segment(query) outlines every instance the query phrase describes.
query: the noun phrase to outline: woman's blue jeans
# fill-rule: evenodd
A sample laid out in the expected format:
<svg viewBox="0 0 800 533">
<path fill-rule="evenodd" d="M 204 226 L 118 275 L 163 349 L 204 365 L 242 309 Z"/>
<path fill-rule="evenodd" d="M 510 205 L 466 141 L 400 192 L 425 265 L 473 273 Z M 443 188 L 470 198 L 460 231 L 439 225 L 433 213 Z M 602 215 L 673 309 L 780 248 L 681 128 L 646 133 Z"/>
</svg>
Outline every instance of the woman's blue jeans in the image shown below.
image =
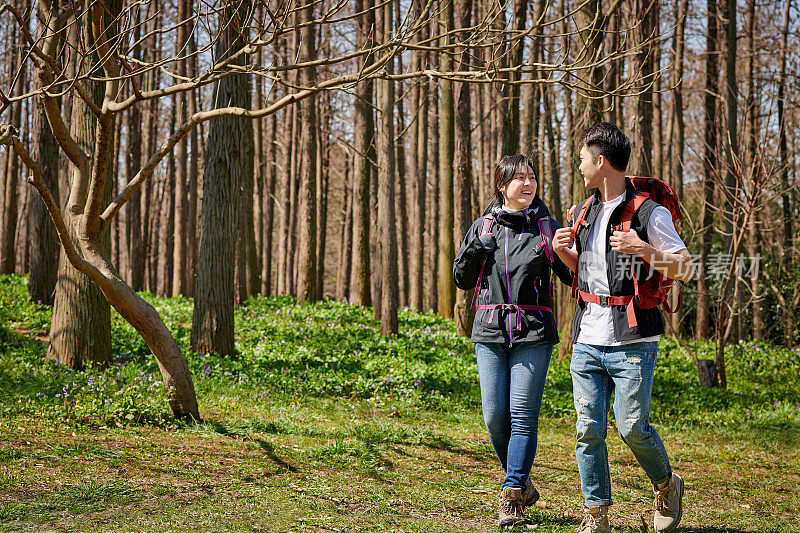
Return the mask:
<svg viewBox="0 0 800 533">
<path fill-rule="evenodd" d="M 481 392 L 483 414 L 491 443 L 506 474 L 503 486 L 524 488 L 534 461 L 537 443 L 539 413 L 546 376 L 553 348 L 553 344 L 516 344 L 510 348 L 503 344 L 487 343 L 475 343 Z"/>
<path fill-rule="evenodd" d="M 585 508 L 612 504 L 610 476 L 606 443 L 608 412 L 612 390 L 615 396 L 613 407 L 619 433 L 653 483 L 662 483 L 671 477 L 670 463 L 660 436 L 648 422 L 658 342 L 644 342 L 617 346 L 598 346 L 578 343 L 574 344 L 570 368 L 573 385 L 574 403 L 577 414 L 576 431 L 577 435 L 576 454 Z"/>
</svg>

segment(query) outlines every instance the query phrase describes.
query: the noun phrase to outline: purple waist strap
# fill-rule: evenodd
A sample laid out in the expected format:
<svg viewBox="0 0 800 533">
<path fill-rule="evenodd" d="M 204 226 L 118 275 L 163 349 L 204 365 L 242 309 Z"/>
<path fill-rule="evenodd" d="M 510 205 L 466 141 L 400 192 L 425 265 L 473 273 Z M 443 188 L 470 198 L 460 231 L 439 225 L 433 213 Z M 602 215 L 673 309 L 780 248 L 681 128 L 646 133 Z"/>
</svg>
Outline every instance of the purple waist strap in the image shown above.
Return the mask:
<svg viewBox="0 0 800 533">
<path fill-rule="evenodd" d="M 508 309 L 516 312 L 517 314 L 516 330 L 521 330 L 521 315 L 520 311 L 527 310 L 553 313 L 550 307 L 535 305 L 500 304 L 499 304 L 477 305 L 477 310 L 492 310 L 488 321 L 490 324 L 493 320 L 495 309 Z"/>
</svg>

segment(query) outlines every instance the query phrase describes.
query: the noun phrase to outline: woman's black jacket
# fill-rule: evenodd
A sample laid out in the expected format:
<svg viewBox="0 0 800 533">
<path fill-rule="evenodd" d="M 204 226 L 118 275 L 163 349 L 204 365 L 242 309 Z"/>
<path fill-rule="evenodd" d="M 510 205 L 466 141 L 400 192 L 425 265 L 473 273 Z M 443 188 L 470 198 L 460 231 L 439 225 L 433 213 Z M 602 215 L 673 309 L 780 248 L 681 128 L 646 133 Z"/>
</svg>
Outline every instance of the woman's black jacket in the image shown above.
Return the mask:
<svg viewBox="0 0 800 533">
<path fill-rule="evenodd" d="M 485 265 L 477 305 L 505 304 L 534 305 L 552 308 L 551 264 L 542 245 L 538 219 L 550 216 L 545 204 L 537 198 L 529 209 L 518 212 L 510 212 L 495 208 L 491 214 L 495 219 L 490 231 L 497 244 L 491 252 L 480 238 L 483 216 L 475 221 L 468 231 L 454 261 L 453 274 L 456 286 L 466 291 L 475 288 L 484 259 Z M 471 337 L 472 342 L 512 344 L 534 342 L 558 343 L 559 336 L 552 312 L 506 308 L 476 310 Z M 552 269 L 564 284 L 571 285 L 573 274 L 554 253 Z M 561 226 L 551 218 L 551 235 Z M 492 239 L 484 237 L 484 242 Z"/>
</svg>

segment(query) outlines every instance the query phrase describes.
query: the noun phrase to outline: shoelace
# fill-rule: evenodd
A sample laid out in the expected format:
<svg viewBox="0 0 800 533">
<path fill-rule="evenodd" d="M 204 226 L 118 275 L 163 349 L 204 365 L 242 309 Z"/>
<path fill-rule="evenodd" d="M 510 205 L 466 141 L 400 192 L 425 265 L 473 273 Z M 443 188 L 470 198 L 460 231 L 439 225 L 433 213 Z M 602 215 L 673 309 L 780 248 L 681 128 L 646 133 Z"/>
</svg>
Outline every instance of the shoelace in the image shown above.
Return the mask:
<svg viewBox="0 0 800 533">
<path fill-rule="evenodd" d="M 668 509 L 669 497 L 669 485 L 663 489 L 655 491 L 655 507 L 659 512 Z"/>
<path fill-rule="evenodd" d="M 586 513 L 580 526 L 581 528 L 586 525 L 588 525 L 592 531 L 599 527 L 598 516 L 590 513 Z"/>
</svg>

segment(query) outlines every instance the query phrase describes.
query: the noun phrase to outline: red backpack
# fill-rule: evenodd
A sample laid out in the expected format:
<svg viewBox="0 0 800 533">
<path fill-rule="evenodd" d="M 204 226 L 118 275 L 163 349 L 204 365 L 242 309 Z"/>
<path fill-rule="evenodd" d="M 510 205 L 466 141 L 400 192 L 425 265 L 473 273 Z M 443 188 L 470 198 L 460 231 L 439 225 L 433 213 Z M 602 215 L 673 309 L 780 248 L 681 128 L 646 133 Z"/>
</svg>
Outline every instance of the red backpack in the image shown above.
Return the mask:
<svg viewBox="0 0 800 533">
<path fill-rule="evenodd" d="M 590 303 L 606 305 L 626 305 L 628 322 L 631 328 L 638 326 L 632 304 L 642 309 L 649 309 L 662 305 L 667 313 L 676 313 L 680 307 L 683 283 L 680 284 L 678 301 L 674 309 L 670 309 L 667 300 L 669 289 L 677 282 L 666 277 L 656 269 L 652 269 L 652 274 L 647 276 L 645 281 L 640 284 L 631 260 L 632 277 L 634 284 L 634 295 L 604 296 L 595 295 L 578 290 L 578 275 L 573 276 L 572 297 L 581 299 Z M 647 199 L 651 199 L 669 210 L 674 223 L 685 218 L 682 214 L 677 196 L 672 188 L 664 181 L 650 177 L 628 176 L 637 192 L 624 207 L 619 224 L 612 229 L 616 231 L 630 231 L 632 219 L 635 213 Z M 586 200 L 573 226 L 573 233 L 577 233 L 577 228 L 586 223 L 585 217 L 590 203 Z M 646 273 L 650 271 L 650 266 L 644 261 L 643 266 Z"/>
</svg>

